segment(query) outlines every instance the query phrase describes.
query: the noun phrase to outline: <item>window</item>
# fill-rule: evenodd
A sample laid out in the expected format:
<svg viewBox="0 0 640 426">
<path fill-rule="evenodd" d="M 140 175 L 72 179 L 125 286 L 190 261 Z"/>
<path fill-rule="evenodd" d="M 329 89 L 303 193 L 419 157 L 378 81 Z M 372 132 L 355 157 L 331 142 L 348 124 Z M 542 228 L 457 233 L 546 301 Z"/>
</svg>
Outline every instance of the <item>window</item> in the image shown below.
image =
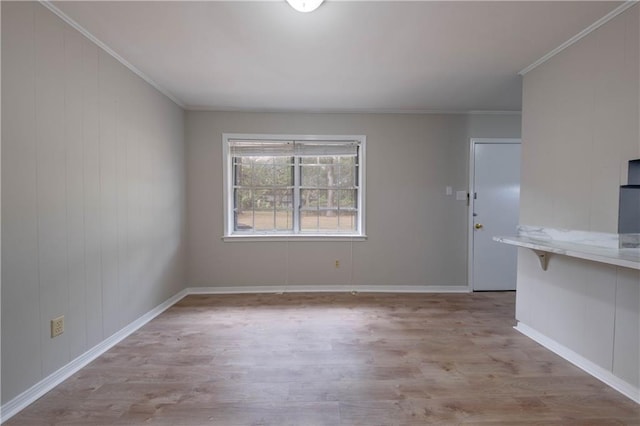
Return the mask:
<svg viewBox="0 0 640 426">
<path fill-rule="evenodd" d="M 365 136 L 300 136 L 248 135 L 224 134 L 223 139 L 225 162 L 225 237 L 322 237 L 341 238 L 364 237 L 364 158 Z"/>
</svg>

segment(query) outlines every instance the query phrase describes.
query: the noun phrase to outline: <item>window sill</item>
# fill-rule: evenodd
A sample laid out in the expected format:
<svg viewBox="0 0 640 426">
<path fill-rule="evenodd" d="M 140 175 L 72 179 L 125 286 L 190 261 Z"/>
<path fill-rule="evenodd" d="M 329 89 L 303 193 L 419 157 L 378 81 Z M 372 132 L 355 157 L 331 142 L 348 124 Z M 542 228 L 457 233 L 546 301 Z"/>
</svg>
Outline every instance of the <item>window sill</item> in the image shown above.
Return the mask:
<svg viewBox="0 0 640 426">
<path fill-rule="evenodd" d="M 350 241 L 367 241 L 367 235 L 324 235 L 320 234 L 308 235 L 259 235 L 253 234 L 251 235 L 231 235 L 223 236 L 222 239 L 225 242 L 253 242 L 286 241 L 339 241 L 343 242 Z"/>
</svg>

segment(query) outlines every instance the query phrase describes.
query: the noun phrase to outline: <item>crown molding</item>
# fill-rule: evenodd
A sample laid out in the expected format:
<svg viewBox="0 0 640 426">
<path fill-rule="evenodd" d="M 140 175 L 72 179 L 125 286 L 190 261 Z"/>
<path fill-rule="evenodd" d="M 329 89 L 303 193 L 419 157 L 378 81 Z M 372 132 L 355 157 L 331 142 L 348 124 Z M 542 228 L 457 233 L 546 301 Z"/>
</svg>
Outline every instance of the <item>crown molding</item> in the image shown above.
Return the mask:
<svg viewBox="0 0 640 426">
<path fill-rule="evenodd" d="M 185 105 L 179 100 L 144 73 L 122 57 L 107 45 L 55 6 L 49 0 L 40 0 L 38 2 L 60 18 L 66 23 L 76 30 L 123 65 L 172 101 L 183 109 L 185 109 Z"/>
<path fill-rule="evenodd" d="M 82 26 L 54 5 L 48 0 L 37 0 L 41 4 L 57 16 L 127 68 L 183 109 L 189 111 L 232 112 L 275 113 L 307 113 L 330 114 L 413 114 L 418 115 L 422 114 L 443 115 L 520 115 L 522 111 L 504 110 L 450 110 L 428 109 L 390 109 L 386 108 L 380 109 L 373 108 L 351 109 L 286 109 L 252 108 L 248 109 L 242 108 L 215 107 L 192 105 L 186 105 L 143 72 L 137 68 Z"/>
<path fill-rule="evenodd" d="M 522 111 L 516 110 L 446 110 L 424 109 L 413 109 L 409 110 L 395 109 L 323 109 L 319 110 L 313 109 L 290 109 L 230 108 L 221 108 L 201 106 L 186 106 L 185 111 L 202 112 L 235 113 L 268 113 L 299 114 L 380 114 L 417 115 L 426 114 L 439 115 L 521 115 Z"/>
<path fill-rule="evenodd" d="M 625 1 L 625 2 L 586 28 L 540 58 L 525 68 L 521 70 L 518 74 L 523 76 L 534 69 L 546 62 L 553 57 L 577 42 L 605 24 L 631 7 L 639 3 L 638 0 Z"/>
<path fill-rule="evenodd" d="M 465 112 L 465 114 L 470 115 L 522 115 L 522 111 L 518 110 L 517 111 L 513 110 L 486 110 L 488 111 L 480 110 L 473 110 Z"/>
</svg>

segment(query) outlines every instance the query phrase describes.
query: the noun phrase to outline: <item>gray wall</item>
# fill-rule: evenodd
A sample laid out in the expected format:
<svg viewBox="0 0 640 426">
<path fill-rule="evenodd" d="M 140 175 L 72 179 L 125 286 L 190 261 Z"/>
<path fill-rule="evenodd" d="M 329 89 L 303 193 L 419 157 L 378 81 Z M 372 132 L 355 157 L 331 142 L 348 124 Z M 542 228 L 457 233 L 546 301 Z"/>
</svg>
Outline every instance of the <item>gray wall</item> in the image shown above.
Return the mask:
<svg viewBox="0 0 640 426">
<path fill-rule="evenodd" d="M 636 5 L 525 76 L 523 91 L 523 154 L 520 222 L 524 224 L 617 233 L 618 187 L 626 183 L 627 161 L 640 157 L 639 109 L 640 49 L 639 19 L 640 7 Z M 520 248 L 518 260 L 517 320 L 566 346 L 633 385 L 640 386 L 639 332 L 640 318 L 640 275 L 638 271 L 558 256 L 551 256 L 548 271 L 542 272 L 534 253 Z"/>
<path fill-rule="evenodd" d="M 2 290 L 1 269 L 2 263 L 0 260 L 0 359 L 1 357 L 1 344 L 2 340 L 1 335 L 1 322 L 2 314 L 1 316 L 2 308 L 1 310 L 2 302 L 1 304 L 2 296 Z M 2 379 L 2 370 L 0 365 L 0 405 L 2 402 L 2 385 L 1 387 Z M 2 121 L 1 106 L 1 101 L 0 104 L 0 147 L 2 144 L 2 139 L 1 137 L 2 133 L 2 129 L 1 125 Z M 0 47 L 1 45 L 1 32 L 2 24 L 1 26 L 2 18 L 2 9 L 0 6 Z M 0 82 L 2 77 L 1 68 L 1 53 L 0 56 Z M 1 257 L 1 229 L 0 231 L 0 259 Z M 1 83 L 0 86 L 0 99 L 2 98 L 1 93 Z M 1 148 L 0 149 L 0 163 L 1 166 L 1 152 Z M 1 207 L 0 209 L 0 224 L 1 222 Z M 0 185 L 1 183 L 1 172 L 0 174 Z M 0 186 L 0 196 L 1 194 L 1 184 Z M 0 207 L 1 205 L 1 196 L 0 198 Z"/>
<path fill-rule="evenodd" d="M 467 190 L 469 137 L 520 137 L 520 116 L 353 114 L 200 112 L 190 111 L 186 119 L 189 244 L 188 251 L 188 280 L 190 286 L 316 285 L 400 285 L 467 286 L 466 203 L 444 194 L 447 184 L 457 190 Z M 366 227 L 369 240 L 361 242 L 223 242 L 222 133 L 366 134 L 367 138 L 366 192 Z M 340 269 L 334 267 L 335 259 L 340 261 Z"/>
<path fill-rule="evenodd" d="M 183 257 L 185 233 L 184 122 L 181 109 L 36 2 L 2 2 L 2 157 L 2 395 L 4 403 L 181 290 L 184 285 Z M 59 338 L 49 338 L 49 319 L 65 314 L 66 331 Z"/>
</svg>

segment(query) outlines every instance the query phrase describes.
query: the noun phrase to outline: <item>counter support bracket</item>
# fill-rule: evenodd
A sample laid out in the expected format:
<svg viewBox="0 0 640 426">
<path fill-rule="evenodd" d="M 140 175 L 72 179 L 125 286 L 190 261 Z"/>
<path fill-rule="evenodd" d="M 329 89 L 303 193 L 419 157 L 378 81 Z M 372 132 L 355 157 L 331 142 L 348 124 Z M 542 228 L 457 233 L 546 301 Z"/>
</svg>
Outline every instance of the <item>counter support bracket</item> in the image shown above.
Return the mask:
<svg viewBox="0 0 640 426">
<path fill-rule="evenodd" d="M 540 265 L 543 271 L 547 271 L 548 265 L 549 255 L 550 253 L 544 251 L 533 249 L 531 249 L 536 255 L 539 259 Z"/>
</svg>

